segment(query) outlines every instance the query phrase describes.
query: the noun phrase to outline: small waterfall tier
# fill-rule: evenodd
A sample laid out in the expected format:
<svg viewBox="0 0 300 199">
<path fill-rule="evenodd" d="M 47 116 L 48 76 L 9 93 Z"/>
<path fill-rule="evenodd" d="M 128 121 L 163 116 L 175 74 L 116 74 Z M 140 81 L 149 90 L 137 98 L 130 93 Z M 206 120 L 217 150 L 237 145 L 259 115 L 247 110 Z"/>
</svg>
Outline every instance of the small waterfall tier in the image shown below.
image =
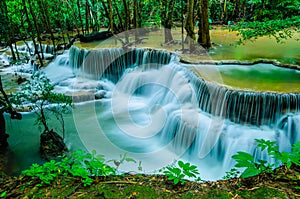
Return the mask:
<svg viewBox="0 0 300 199">
<path fill-rule="evenodd" d="M 200 109 L 213 115 L 223 117 L 229 119 L 235 123 L 261 125 L 271 125 L 275 124 L 277 120 L 285 114 L 300 112 L 300 93 L 284 93 L 262 92 L 235 90 L 229 88 L 215 83 L 205 81 L 191 71 L 185 71 L 189 74 L 189 78 L 195 90 L 199 103 Z"/>
<path fill-rule="evenodd" d="M 136 48 L 132 49 L 117 48 L 109 49 L 105 49 L 91 50 L 81 49 L 73 46 L 70 50 L 69 54 L 70 64 L 71 67 L 76 70 L 78 69 L 93 78 L 98 79 L 101 77 L 107 78 L 116 83 L 123 74 L 127 68 L 133 68 L 137 66 L 142 66 L 146 69 L 147 68 L 156 68 L 169 63 L 174 60 L 179 59 L 174 55 L 166 51 L 161 51 L 150 49 L 140 49 Z"/>
</svg>

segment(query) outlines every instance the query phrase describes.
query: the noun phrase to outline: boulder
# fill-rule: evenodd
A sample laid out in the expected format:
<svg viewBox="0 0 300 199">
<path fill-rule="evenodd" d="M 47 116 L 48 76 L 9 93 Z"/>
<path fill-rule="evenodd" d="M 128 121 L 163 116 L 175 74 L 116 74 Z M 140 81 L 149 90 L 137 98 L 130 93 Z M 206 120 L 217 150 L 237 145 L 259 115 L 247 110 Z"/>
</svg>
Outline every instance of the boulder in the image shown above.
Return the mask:
<svg viewBox="0 0 300 199">
<path fill-rule="evenodd" d="M 91 34 L 83 35 L 79 35 L 80 42 L 90 42 L 94 41 L 103 40 L 107 39 L 113 36 L 113 34 L 111 32 L 107 31 L 101 31 L 103 32 L 99 32 Z"/>
</svg>

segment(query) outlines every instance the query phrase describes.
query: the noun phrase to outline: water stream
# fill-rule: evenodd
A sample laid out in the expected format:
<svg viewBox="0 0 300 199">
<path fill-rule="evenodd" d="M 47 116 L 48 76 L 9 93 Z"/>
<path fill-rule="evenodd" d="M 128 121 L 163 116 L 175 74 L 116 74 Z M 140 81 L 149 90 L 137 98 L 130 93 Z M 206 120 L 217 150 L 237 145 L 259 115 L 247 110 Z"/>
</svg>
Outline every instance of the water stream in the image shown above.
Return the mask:
<svg viewBox="0 0 300 199">
<path fill-rule="evenodd" d="M 260 153 L 255 149 L 254 139 L 268 139 L 277 142 L 281 150 L 290 150 L 292 144 L 300 140 L 299 132 L 300 128 L 300 93 L 293 93 L 259 92 L 234 90 L 216 83 L 203 80 L 185 64 L 180 63 L 178 57 L 168 52 L 148 49 L 117 49 L 86 50 L 72 47 L 69 52 L 57 57 L 44 71 L 55 85 L 57 92 L 61 92 L 72 96 L 75 103 L 72 113 L 66 115 L 67 132 L 65 140 L 70 150 L 84 148 L 90 151 L 95 150 L 99 153 L 106 155 L 107 159 L 117 158 L 121 154 L 125 153 L 129 156 L 142 161 L 143 169 L 146 173 L 150 173 L 179 159 L 185 160 L 197 165 L 202 179 L 207 180 L 214 180 L 219 179 L 235 165 L 231 156 L 240 151 L 249 152 L 257 158 L 266 158 L 264 153 Z M 11 136 L 9 140 L 13 151 L 18 157 L 24 161 L 35 157 L 38 152 L 38 132 L 33 128 L 24 128 L 33 122 L 32 113 L 26 114 L 23 121 L 9 121 L 8 132 Z M 32 156 L 20 157 L 20 151 L 29 144 L 34 148 Z M 137 165 L 128 164 L 121 167 L 125 170 L 137 170 Z M 222 81 L 222 75 L 215 66 L 216 78 Z"/>
</svg>

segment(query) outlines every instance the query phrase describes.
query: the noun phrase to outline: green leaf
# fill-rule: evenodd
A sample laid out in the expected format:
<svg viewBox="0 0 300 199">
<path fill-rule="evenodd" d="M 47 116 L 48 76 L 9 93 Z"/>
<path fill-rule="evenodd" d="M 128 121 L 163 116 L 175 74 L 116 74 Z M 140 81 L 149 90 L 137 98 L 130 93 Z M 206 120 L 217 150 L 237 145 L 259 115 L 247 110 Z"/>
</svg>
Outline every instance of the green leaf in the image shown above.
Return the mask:
<svg viewBox="0 0 300 199">
<path fill-rule="evenodd" d="M 191 165 L 189 169 L 190 170 L 198 169 L 197 168 L 197 166 L 193 165 Z"/>
<path fill-rule="evenodd" d="M 233 155 L 232 158 L 236 160 L 236 161 L 241 160 L 249 161 L 254 162 L 254 157 L 248 153 L 244 152 L 238 152 L 237 155 Z"/>
<path fill-rule="evenodd" d="M 196 175 L 188 171 L 183 171 L 183 173 L 189 177 L 196 177 Z"/>
<path fill-rule="evenodd" d="M 288 162 L 286 165 L 289 170 L 292 165 L 292 162 Z"/>
<path fill-rule="evenodd" d="M 175 185 L 179 183 L 180 181 L 177 177 L 175 180 L 174 178 L 174 183 Z"/>
<path fill-rule="evenodd" d="M 174 168 L 173 171 L 176 175 L 179 175 L 181 172 L 182 171 L 178 168 Z"/>
<path fill-rule="evenodd" d="M 7 193 L 7 191 L 5 191 L 1 193 L 0 196 L 1 198 L 6 197 Z"/>
<path fill-rule="evenodd" d="M 245 170 L 241 175 L 242 178 L 246 178 L 250 177 L 255 176 L 261 173 L 262 172 L 258 169 L 254 168 L 249 168 L 245 169 Z"/>
<path fill-rule="evenodd" d="M 173 176 L 170 176 L 169 175 L 168 180 L 173 180 L 177 177 Z"/>
<path fill-rule="evenodd" d="M 183 168 L 185 164 L 184 163 L 183 161 L 178 161 L 178 165 L 182 168 Z"/>
</svg>

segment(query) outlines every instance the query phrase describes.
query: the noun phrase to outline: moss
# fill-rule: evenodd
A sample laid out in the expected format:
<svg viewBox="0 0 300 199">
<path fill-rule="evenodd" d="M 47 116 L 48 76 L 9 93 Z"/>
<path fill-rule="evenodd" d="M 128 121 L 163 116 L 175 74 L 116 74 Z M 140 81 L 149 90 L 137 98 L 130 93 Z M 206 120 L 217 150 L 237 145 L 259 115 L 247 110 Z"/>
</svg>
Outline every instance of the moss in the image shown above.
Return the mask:
<svg viewBox="0 0 300 199">
<path fill-rule="evenodd" d="M 267 199 L 274 198 L 287 199 L 289 198 L 287 194 L 277 189 L 263 186 L 264 187 L 256 188 L 258 189 L 245 190 L 241 192 L 239 192 L 239 195 L 243 198 L 254 198 Z"/>
</svg>

